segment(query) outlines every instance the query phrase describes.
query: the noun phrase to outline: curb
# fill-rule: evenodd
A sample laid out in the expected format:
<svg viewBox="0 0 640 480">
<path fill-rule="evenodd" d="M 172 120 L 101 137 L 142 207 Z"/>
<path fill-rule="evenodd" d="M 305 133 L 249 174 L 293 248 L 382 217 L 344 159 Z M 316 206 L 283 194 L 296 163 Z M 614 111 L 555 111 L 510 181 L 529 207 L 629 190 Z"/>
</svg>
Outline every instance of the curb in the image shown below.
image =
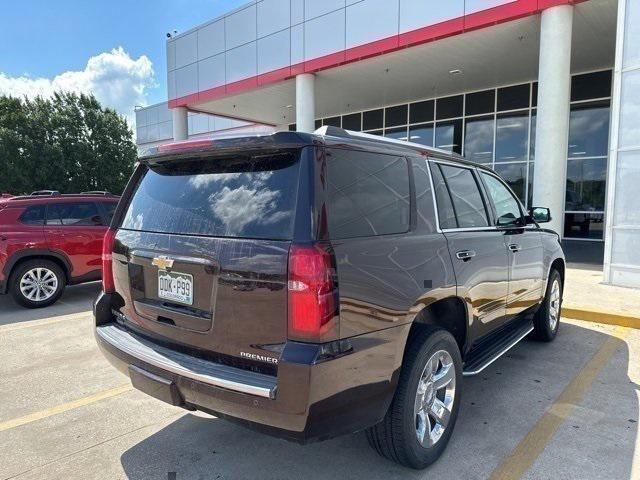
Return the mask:
<svg viewBox="0 0 640 480">
<path fill-rule="evenodd" d="M 562 305 L 561 317 L 590 322 L 620 326 L 630 328 L 640 329 L 640 316 L 626 315 L 618 314 L 592 309 L 588 310 L 582 309 L 568 305 L 569 306 Z"/>
</svg>

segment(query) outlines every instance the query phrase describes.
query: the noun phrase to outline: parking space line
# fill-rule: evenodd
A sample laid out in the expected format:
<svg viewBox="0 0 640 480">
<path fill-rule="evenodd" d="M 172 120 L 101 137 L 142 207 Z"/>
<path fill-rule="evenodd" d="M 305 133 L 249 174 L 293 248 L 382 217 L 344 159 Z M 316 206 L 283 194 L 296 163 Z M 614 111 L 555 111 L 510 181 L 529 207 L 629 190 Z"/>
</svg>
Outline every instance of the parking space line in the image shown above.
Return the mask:
<svg viewBox="0 0 640 480">
<path fill-rule="evenodd" d="M 59 316 L 45 319 L 22 322 L 16 324 L 0 325 L 0 333 L 5 333 L 18 330 L 53 324 L 66 321 L 80 320 L 83 319 L 90 318 L 91 314 L 90 310 L 84 312 Z"/>
<path fill-rule="evenodd" d="M 126 384 L 119 387 L 95 393 L 95 394 L 62 404 L 24 416 L 13 419 L 0 423 L 0 432 L 8 430 L 62 413 L 84 406 L 131 391 L 133 388 L 130 384 Z"/>
<path fill-rule="evenodd" d="M 555 435 L 558 429 L 572 413 L 601 371 L 613 356 L 620 344 L 631 332 L 626 328 L 617 327 L 588 362 L 565 388 L 560 395 L 517 446 L 492 473 L 491 480 L 511 480 L 520 479 L 531 467 Z"/>
</svg>

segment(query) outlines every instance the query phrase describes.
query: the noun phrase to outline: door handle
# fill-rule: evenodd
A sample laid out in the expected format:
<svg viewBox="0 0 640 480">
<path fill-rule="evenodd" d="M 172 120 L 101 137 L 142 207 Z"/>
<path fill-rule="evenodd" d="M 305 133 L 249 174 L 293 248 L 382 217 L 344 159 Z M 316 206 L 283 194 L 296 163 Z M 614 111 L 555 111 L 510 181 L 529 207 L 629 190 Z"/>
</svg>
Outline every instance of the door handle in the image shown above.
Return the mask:
<svg viewBox="0 0 640 480">
<path fill-rule="evenodd" d="M 472 250 L 463 250 L 457 252 L 456 255 L 457 258 L 465 262 L 476 256 L 476 252 Z"/>
<path fill-rule="evenodd" d="M 518 244 L 509 244 L 508 247 L 511 252 L 515 253 L 520 251 L 521 250 L 521 246 Z"/>
</svg>

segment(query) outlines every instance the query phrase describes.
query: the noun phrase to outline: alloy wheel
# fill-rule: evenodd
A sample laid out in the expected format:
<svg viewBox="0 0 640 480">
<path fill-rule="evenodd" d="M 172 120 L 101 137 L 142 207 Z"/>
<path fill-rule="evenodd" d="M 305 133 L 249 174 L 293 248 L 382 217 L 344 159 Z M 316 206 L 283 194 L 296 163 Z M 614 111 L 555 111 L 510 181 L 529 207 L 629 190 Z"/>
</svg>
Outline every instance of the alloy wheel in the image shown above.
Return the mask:
<svg viewBox="0 0 640 480">
<path fill-rule="evenodd" d="M 561 299 L 560 296 L 560 286 L 559 282 L 556 278 L 552 285 L 549 303 L 549 326 L 552 332 L 556 329 L 559 320 Z"/>
<path fill-rule="evenodd" d="M 53 271 L 43 267 L 37 267 L 25 272 L 20 281 L 20 291 L 24 297 L 31 301 L 40 302 L 50 299 L 55 293 L 58 287 L 58 278 Z"/>
<path fill-rule="evenodd" d="M 448 426 L 455 398 L 456 386 L 456 374 L 454 362 L 450 354 L 443 349 L 434 353 L 427 362 L 419 379 L 414 406 L 414 412 L 416 435 L 418 442 L 425 448 L 431 447 L 439 441 Z"/>
</svg>

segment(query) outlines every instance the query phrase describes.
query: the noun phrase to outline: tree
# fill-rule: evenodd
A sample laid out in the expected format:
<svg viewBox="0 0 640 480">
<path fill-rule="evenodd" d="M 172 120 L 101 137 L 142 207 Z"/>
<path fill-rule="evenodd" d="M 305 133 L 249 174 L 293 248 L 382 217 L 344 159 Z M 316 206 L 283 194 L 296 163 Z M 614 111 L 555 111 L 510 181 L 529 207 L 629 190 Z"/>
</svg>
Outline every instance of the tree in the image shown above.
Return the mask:
<svg viewBox="0 0 640 480">
<path fill-rule="evenodd" d="M 50 98 L 23 99 L 7 96 L 0 96 L 0 192 L 19 194 L 44 189 L 58 190 L 63 193 L 74 193 L 90 190 L 106 190 L 120 195 L 132 171 L 136 158 L 136 146 L 133 140 L 133 132 L 124 119 L 112 109 L 102 107 L 93 95 L 69 93 L 56 93 Z"/>
</svg>

